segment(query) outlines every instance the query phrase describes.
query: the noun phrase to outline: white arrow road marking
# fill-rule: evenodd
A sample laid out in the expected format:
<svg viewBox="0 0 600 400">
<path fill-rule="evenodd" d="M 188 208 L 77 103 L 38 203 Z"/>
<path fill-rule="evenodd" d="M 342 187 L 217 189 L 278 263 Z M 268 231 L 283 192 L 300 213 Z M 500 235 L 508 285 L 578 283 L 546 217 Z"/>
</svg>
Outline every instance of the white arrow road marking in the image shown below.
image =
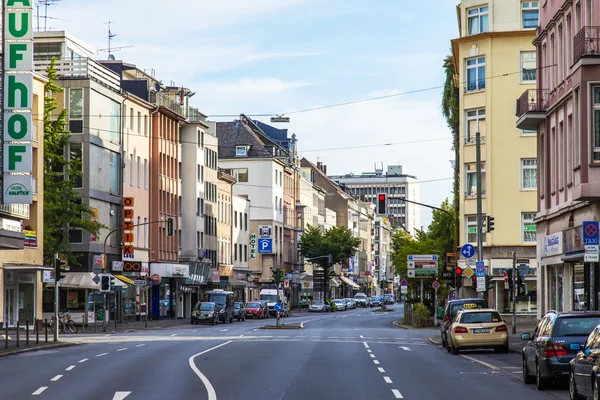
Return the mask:
<svg viewBox="0 0 600 400">
<path fill-rule="evenodd" d="M 49 387 L 40 387 L 40 388 L 36 390 L 36 391 L 32 393 L 33 396 L 37 396 L 39 395 Z"/>
<path fill-rule="evenodd" d="M 207 391 L 208 396 L 208 400 L 217 400 L 216 392 L 214 388 L 206 376 L 199 370 L 195 364 L 194 359 L 199 356 L 221 347 L 226 345 L 232 342 L 231 340 L 196 354 L 190 357 L 188 361 L 191 368 L 196 374 L 200 379 L 204 385 Z"/>
<path fill-rule="evenodd" d="M 114 395 L 112 400 L 122 400 L 126 398 L 130 393 L 131 395 L 131 391 L 116 391 Z"/>
<path fill-rule="evenodd" d="M 405 346 L 401 346 L 398 348 L 400 348 L 406 351 L 411 351 L 410 348 L 409 348 Z"/>
</svg>

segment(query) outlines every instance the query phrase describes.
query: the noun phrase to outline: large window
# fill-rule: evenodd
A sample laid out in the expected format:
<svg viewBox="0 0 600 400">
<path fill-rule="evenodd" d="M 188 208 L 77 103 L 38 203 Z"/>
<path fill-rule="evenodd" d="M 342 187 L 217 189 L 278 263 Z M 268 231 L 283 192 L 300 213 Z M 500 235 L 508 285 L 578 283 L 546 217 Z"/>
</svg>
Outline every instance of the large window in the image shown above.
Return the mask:
<svg viewBox="0 0 600 400">
<path fill-rule="evenodd" d="M 468 59 L 466 61 L 467 83 L 466 91 L 472 91 L 481 90 L 485 89 L 486 78 L 485 71 L 485 57 L 478 57 L 474 58 Z"/>
<path fill-rule="evenodd" d="M 521 189 L 537 189 L 537 159 L 521 159 Z"/>
<path fill-rule="evenodd" d="M 236 169 L 232 169 L 231 171 L 231 175 L 236 178 L 237 182 L 248 182 L 248 168 L 240 168 Z"/>
<path fill-rule="evenodd" d="M 74 188 L 83 188 L 83 162 L 82 143 L 69 143 L 69 154 L 71 165 L 71 170 L 75 172 L 72 177 L 68 177 L 74 182 Z"/>
<path fill-rule="evenodd" d="M 69 119 L 81 119 L 83 116 L 83 88 L 70 88 L 69 91 Z"/>
<path fill-rule="evenodd" d="M 465 143 L 475 143 L 476 133 L 479 129 L 480 134 L 485 137 L 486 130 L 485 117 L 485 108 L 481 109 L 475 110 L 470 110 L 466 111 L 467 126 L 466 127 Z"/>
<path fill-rule="evenodd" d="M 468 18 L 468 34 L 471 35 L 488 32 L 488 25 L 489 9 L 487 5 L 470 9 L 467 10 Z"/>
<path fill-rule="evenodd" d="M 466 190 L 465 197 L 469 198 L 473 198 L 477 196 L 477 184 L 476 163 L 469 163 L 465 165 L 466 178 Z M 481 186 L 482 196 L 485 196 L 486 190 L 485 181 L 486 183 L 485 174 L 485 164 L 486 163 L 482 162 L 481 169 Z"/>
<path fill-rule="evenodd" d="M 110 193 L 116 195 L 120 194 L 119 191 L 119 172 L 118 153 L 110 151 Z"/>
<path fill-rule="evenodd" d="M 522 227 L 522 243 L 536 243 L 536 226 L 534 221 L 535 213 L 522 213 L 522 219 L 521 223 Z"/>
<path fill-rule="evenodd" d="M 522 25 L 523 29 L 533 29 L 537 28 L 538 24 L 539 12 L 539 1 L 526 1 L 521 3 L 522 15 Z"/>
<path fill-rule="evenodd" d="M 594 86 L 593 89 L 593 100 L 592 104 L 593 108 L 592 112 L 593 124 L 593 161 L 600 161 L 600 86 Z"/>
<path fill-rule="evenodd" d="M 477 215 L 467 215 L 466 217 L 467 239 L 467 243 L 477 243 Z M 485 219 L 485 215 L 482 215 L 482 226 Z M 485 243 L 485 234 L 482 238 L 483 243 Z"/>
<path fill-rule="evenodd" d="M 120 104 L 117 102 L 111 101 L 111 110 L 109 118 L 110 128 L 110 141 L 116 143 L 120 143 Z"/>
<path fill-rule="evenodd" d="M 521 68 L 521 83 L 535 83 L 536 79 L 536 53 L 537 52 L 533 51 L 520 52 Z"/>
</svg>

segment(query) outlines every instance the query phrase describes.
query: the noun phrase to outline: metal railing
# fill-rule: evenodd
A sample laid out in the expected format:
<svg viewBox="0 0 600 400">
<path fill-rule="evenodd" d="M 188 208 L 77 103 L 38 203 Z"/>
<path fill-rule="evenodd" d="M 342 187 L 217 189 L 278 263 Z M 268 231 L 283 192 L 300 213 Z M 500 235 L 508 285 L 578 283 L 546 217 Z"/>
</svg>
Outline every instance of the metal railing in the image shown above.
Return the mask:
<svg viewBox="0 0 600 400">
<path fill-rule="evenodd" d="M 527 89 L 519 98 L 517 104 L 517 117 L 521 117 L 523 115 L 528 112 L 545 112 L 548 106 L 549 94 L 549 89 Z"/>
<path fill-rule="evenodd" d="M 600 26 L 585 26 L 576 34 L 573 40 L 573 63 L 575 63 L 585 56 L 600 56 Z"/>
<path fill-rule="evenodd" d="M 160 92 L 150 92 L 150 102 L 159 106 L 165 107 L 172 111 L 181 116 L 185 116 L 184 113 L 184 107 L 176 101 L 171 98 L 171 97 Z"/>
<path fill-rule="evenodd" d="M 91 79 L 104 86 L 116 92 L 121 93 L 120 82 L 120 76 L 109 69 L 89 58 L 83 58 L 75 60 L 65 59 L 56 60 L 55 66 L 59 79 Z M 34 63 L 34 71 L 46 76 L 46 70 L 51 64 L 51 60 L 36 60 Z"/>
</svg>

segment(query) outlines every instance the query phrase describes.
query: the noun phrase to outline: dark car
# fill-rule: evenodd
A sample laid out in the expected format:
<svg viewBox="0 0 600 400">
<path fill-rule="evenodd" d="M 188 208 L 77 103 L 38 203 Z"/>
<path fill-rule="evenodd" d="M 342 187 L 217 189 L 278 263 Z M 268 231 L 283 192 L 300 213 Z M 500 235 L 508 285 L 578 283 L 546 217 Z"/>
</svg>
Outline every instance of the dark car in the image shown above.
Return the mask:
<svg viewBox="0 0 600 400">
<path fill-rule="evenodd" d="M 447 348 L 448 343 L 447 336 L 447 330 L 456 316 L 457 312 L 462 308 L 477 308 L 479 309 L 488 308 L 487 302 L 485 299 L 477 298 L 470 298 L 468 299 L 463 299 L 451 300 L 447 303 L 442 316 L 442 322 L 440 325 L 440 329 L 442 344 L 443 348 Z"/>
<path fill-rule="evenodd" d="M 570 371 L 570 362 L 576 355 L 580 348 L 584 346 L 589 335 L 600 322 L 600 312 L 594 311 L 579 311 L 563 312 L 549 311 L 541 320 L 532 334 L 522 333 L 521 338 L 528 341 L 522 352 L 523 366 L 523 378 L 525 383 L 536 383 L 537 389 L 541 390 L 545 389 L 550 381 L 567 378 Z"/>
<path fill-rule="evenodd" d="M 245 321 L 246 317 L 246 309 L 243 302 L 236 302 L 234 303 L 234 307 L 233 316 L 239 321 Z"/>
<path fill-rule="evenodd" d="M 219 319 L 218 312 L 216 304 L 211 302 L 198 302 L 192 311 L 191 316 L 191 324 L 205 323 L 210 323 L 214 325 L 218 325 Z"/>
<path fill-rule="evenodd" d="M 574 358 L 570 363 L 569 385 L 570 399 L 580 399 L 584 396 L 590 398 L 597 399 L 600 394 L 598 374 L 600 367 L 600 326 L 597 326 L 588 337 L 584 345 Z"/>
</svg>

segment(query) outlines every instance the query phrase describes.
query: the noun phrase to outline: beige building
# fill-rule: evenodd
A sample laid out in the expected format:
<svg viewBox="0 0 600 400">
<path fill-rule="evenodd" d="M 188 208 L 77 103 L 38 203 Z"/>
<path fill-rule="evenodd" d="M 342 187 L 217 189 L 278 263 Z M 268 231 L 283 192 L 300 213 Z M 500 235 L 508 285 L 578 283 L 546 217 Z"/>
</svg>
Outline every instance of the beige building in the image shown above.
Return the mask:
<svg viewBox="0 0 600 400">
<path fill-rule="evenodd" d="M 481 134 L 481 147 L 482 227 L 486 216 L 495 218 L 494 230 L 483 234 L 483 260 L 493 288 L 487 292 L 490 305 L 505 313 L 510 311 L 509 290 L 505 289 L 503 273 L 512 269 L 512 251 L 521 259 L 527 259 L 531 271 L 526 278 L 527 294 L 519 296 L 517 306 L 519 313 L 535 313 L 536 301 L 536 235 L 534 219 L 537 208 L 536 197 L 537 182 L 536 131 L 516 129 L 514 121 L 515 99 L 526 89 L 535 87 L 536 78 L 535 49 L 532 43 L 537 25 L 537 1 L 503 0 L 491 0 L 483 3 L 478 0 L 464 0 L 457 6 L 458 24 L 460 37 L 452 40 L 452 50 L 456 73 L 455 82 L 459 87 L 460 121 L 460 244 L 470 243 L 476 245 L 478 232 L 477 217 L 476 132 Z M 463 283 L 463 297 L 476 295 L 472 279 L 464 278 Z M 465 268 L 467 260 L 462 256 L 457 265 Z M 469 260 L 474 269 L 475 256 Z"/>
<path fill-rule="evenodd" d="M 34 128 L 33 151 L 33 166 L 32 173 L 34 180 L 33 203 L 29 205 L 0 205 L 0 326 L 16 326 L 17 322 L 24 327 L 27 321 L 32 328 L 35 318 L 41 319 L 43 307 L 52 309 L 54 303 L 43 304 L 42 297 L 43 282 L 50 282 L 50 267 L 44 267 L 43 252 L 43 216 L 44 134 L 43 118 L 44 110 L 44 86 L 47 81 L 44 77 L 34 74 L 33 106 L 32 113 L 38 117 L 33 119 Z"/>
<path fill-rule="evenodd" d="M 233 275 L 232 252 L 232 185 L 237 181 L 230 175 L 220 170 L 218 171 L 217 198 L 217 229 L 218 251 L 218 259 L 219 273 L 222 282 L 225 278 L 229 282 Z"/>
</svg>

